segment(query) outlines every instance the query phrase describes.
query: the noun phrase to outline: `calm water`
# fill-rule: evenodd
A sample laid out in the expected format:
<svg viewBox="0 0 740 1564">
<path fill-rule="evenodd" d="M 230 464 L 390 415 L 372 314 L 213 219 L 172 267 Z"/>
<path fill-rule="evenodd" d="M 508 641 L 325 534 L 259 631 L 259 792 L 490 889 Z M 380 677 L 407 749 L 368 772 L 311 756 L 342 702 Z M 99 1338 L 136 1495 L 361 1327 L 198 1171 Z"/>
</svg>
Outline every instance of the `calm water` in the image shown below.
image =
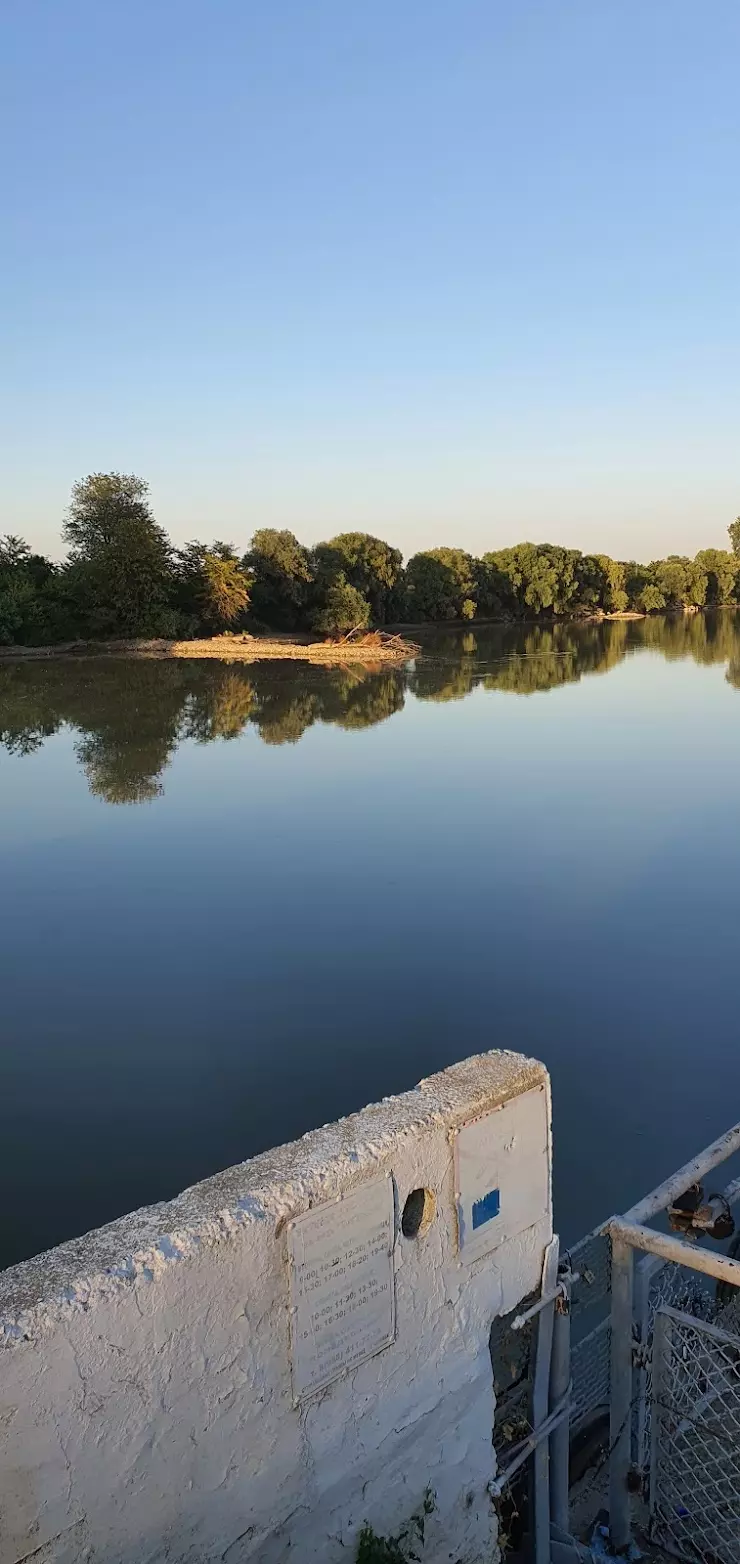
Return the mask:
<svg viewBox="0 0 740 1564">
<path fill-rule="evenodd" d="M 273 664 L 253 666 L 97 662 L 0 665 L 0 944 L 3 1050 L 0 1101 L 0 1263 L 5 1265 L 382 1096 L 476 1050 L 502 1045 L 538 1054 L 553 1072 L 557 1221 L 567 1239 L 631 1199 L 740 1115 L 738 940 L 740 932 L 740 614 L 711 619 L 430 635 L 416 667 L 365 673 Z"/>
</svg>

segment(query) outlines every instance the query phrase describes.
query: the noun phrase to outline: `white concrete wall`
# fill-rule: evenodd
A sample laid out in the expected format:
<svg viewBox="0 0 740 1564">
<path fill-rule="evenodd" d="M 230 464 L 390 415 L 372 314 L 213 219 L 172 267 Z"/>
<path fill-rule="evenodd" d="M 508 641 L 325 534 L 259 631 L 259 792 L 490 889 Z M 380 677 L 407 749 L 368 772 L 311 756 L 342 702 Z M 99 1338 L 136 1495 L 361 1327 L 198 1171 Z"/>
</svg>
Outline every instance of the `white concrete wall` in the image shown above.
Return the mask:
<svg viewBox="0 0 740 1564">
<path fill-rule="evenodd" d="M 0 1275 L 0 1564 L 81 1564 L 199 1564 L 206 1560 L 351 1564 L 363 1522 L 385 1535 L 397 1532 L 431 1489 L 436 1505 L 427 1522 L 423 1559 L 467 1564 L 495 1558 L 495 1518 L 486 1487 L 493 1473 L 493 1394 L 488 1342 L 491 1320 L 538 1286 L 551 1224 L 549 1185 L 549 1084 L 542 1064 L 498 1051 L 471 1059 L 421 1083 L 419 1087 L 198 1185 L 170 1203 L 147 1209 Z M 294 1407 L 291 1385 L 286 1223 L 293 1217 L 381 1174 L 392 1173 L 399 1217 L 409 1190 L 423 1185 L 435 1193 L 438 1213 L 426 1237 L 395 1241 L 396 1333 L 394 1343 L 316 1396 Z M 470 1264 L 459 1253 L 453 1130 L 534 1088 L 542 1093 L 547 1163 L 546 1193 L 536 1195 L 531 1224 Z M 522 1166 L 534 1167 L 540 1152 L 536 1143 L 516 1149 Z"/>
</svg>

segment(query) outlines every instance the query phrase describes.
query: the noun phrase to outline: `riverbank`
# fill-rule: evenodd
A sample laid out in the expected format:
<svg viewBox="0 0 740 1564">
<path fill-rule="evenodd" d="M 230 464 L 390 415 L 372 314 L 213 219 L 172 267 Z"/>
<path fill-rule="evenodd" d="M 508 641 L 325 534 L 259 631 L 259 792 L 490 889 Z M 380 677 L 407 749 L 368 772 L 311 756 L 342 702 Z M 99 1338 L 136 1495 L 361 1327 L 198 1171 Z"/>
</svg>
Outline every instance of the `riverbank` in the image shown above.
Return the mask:
<svg viewBox="0 0 740 1564">
<path fill-rule="evenodd" d="M 481 615 L 471 619 L 453 619 L 416 621 L 409 623 L 390 623 L 385 627 L 389 633 L 427 632 L 448 629 L 471 631 L 488 627 L 521 628 L 525 629 L 530 627 L 549 628 L 554 625 L 603 623 L 618 621 L 640 621 L 652 616 L 643 611 L 629 610 L 608 613 L 602 610 L 584 612 L 580 610 L 569 614 L 521 616 L 506 614 L 495 616 Z M 683 609 L 663 609 L 659 617 L 687 614 L 704 611 L 692 607 Z"/>
<path fill-rule="evenodd" d="M 268 660 L 290 660 L 333 666 L 352 664 L 401 664 L 418 654 L 421 647 L 399 635 L 379 631 L 334 642 L 312 642 L 306 638 L 282 636 L 260 637 L 227 635 L 206 639 L 184 641 L 148 640 L 81 641 L 39 646 L 0 646 L 0 661 L 55 659 L 113 658 L 157 660 L 180 659 L 216 659 L 228 662 L 254 662 Z"/>
</svg>

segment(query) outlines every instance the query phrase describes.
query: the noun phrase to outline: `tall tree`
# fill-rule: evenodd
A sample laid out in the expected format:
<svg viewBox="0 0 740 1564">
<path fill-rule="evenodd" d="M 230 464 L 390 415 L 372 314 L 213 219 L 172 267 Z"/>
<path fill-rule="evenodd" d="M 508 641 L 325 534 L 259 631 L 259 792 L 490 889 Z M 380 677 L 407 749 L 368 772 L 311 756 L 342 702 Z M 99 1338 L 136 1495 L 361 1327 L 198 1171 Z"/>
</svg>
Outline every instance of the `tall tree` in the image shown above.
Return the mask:
<svg viewBox="0 0 740 1564">
<path fill-rule="evenodd" d="M 601 605 L 606 613 L 621 613 L 627 609 L 629 600 L 626 589 L 626 574 L 624 564 L 606 555 L 598 555 L 597 560 L 603 575 L 602 601 Z"/>
<path fill-rule="evenodd" d="M 175 632 L 178 624 L 169 603 L 172 581 L 172 551 L 168 538 L 155 519 L 148 501 L 148 484 L 138 476 L 114 473 L 95 473 L 75 484 L 64 524 L 64 537 L 70 548 L 70 563 L 74 573 L 74 587 L 92 632 L 105 636 L 167 635 Z"/>
<path fill-rule="evenodd" d="M 276 628 L 297 629 L 306 622 L 313 576 L 313 572 L 308 552 L 290 531 L 266 528 L 256 531 L 242 565 L 252 577 L 251 608 L 255 617 Z"/>
<path fill-rule="evenodd" d="M 359 532 L 342 533 L 317 546 L 314 552 L 319 580 L 332 580 L 343 574 L 347 582 L 368 600 L 372 620 L 377 624 L 385 623 L 388 616 L 388 605 L 402 569 L 402 553 L 374 535 Z"/>
<path fill-rule="evenodd" d="M 668 607 L 675 609 L 702 605 L 706 598 L 708 580 L 706 575 L 695 562 L 686 557 L 672 555 L 665 559 L 653 562 L 649 568 L 653 576 L 655 585 L 662 594 Z"/>
<path fill-rule="evenodd" d="M 547 544 L 522 543 L 514 547 L 483 556 L 484 563 L 491 569 L 496 569 L 506 584 L 506 595 L 515 611 L 524 617 L 541 614 L 556 615 L 566 613 L 578 604 L 579 567 L 582 557 L 579 552 Z"/>
<path fill-rule="evenodd" d="M 49 560 L 32 552 L 28 544 L 17 535 L 9 534 L 0 538 L 0 644 L 38 644 L 48 639 L 53 639 L 54 631 L 49 586 L 55 575 L 55 568 Z"/>
<path fill-rule="evenodd" d="M 735 601 L 740 573 L 740 560 L 737 555 L 728 551 L 709 548 L 698 552 L 694 563 L 698 570 L 707 577 L 708 583 L 706 601 L 712 605 L 724 605 Z"/>
<path fill-rule="evenodd" d="M 734 554 L 740 556 L 740 515 L 728 526 L 728 531 L 731 543 L 731 547 Z"/>
<path fill-rule="evenodd" d="M 313 628 L 320 634 L 333 635 L 345 634 L 354 629 L 366 629 L 370 621 L 370 606 L 365 597 L 349 583 L 342 572 L 331 581 L 323 596 L 323 601 L 317 606 L 312 619 Z"/>
<path fill-rule="evenodd" d="M 470 555 L 459 549 L 442 547 L 418 553 L 410 559 L 406 568 L 407 610 L 410 620 L 449 620 L 474 617 L 476 611 L 477 583 L 474 562 Z"/>
<path fill-rule="evenodd" d="M 209 634 L 216 634 L 236 624 L 249 607 L 250 578 L 242 566 L 232 545 L 217 541 L 209 547 L 194 541 L 178 552 L 176 558 L 176 571 L 179 589 L 180 607 L 197 621 L 198 627 Z"/>
</svg>

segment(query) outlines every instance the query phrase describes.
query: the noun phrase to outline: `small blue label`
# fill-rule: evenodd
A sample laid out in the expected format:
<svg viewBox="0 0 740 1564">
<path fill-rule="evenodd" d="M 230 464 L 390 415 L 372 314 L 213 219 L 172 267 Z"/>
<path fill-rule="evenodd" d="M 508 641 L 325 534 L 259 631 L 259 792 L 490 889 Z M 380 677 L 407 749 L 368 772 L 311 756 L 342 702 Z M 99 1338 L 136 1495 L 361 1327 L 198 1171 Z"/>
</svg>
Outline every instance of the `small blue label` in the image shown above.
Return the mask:
<svg viewBox="0 0 740 1564">
<path fill-rule="evenodd" d="M 500 1211 L 500 1192 L 498 1188 L 490 1191 L 472 1204 L 472 1228 L 475 1230 L 497 1216 Z"/>
</svg>

